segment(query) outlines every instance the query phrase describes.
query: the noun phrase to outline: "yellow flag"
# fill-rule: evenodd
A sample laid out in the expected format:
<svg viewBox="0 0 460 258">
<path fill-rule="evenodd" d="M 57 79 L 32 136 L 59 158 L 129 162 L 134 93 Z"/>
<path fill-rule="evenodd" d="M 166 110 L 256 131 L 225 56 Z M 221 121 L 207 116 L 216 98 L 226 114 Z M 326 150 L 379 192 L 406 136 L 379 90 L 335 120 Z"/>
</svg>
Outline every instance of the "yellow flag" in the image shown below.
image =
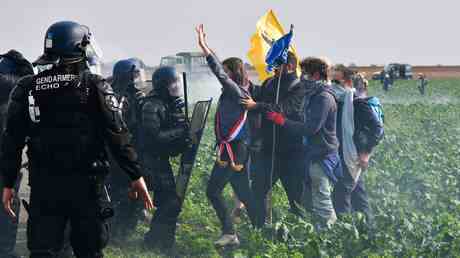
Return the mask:
<svg viewBox="0 0 460 258">
<path fill-rule="evenodd" d="M 272 10 L 269 10 L 266 14 L 259 19 L 256 25 L 256 30 L 255 34 L 251 38 L 251 47 L 247 54 L 249 60 L 256 70 L 259 76 L 261 82 L 274 75 L 272 73 L 268 73 L 266 69 L 267 65 L 265 62 L 265 58 L 273 43 L 275 41 L 285 35 L 285 31 Z M 295 48 L 292 45 L 290 48 L 299 61 Z M 298 68 L 297 71 L 300 76 L 300 68 Z"/>
</svg>

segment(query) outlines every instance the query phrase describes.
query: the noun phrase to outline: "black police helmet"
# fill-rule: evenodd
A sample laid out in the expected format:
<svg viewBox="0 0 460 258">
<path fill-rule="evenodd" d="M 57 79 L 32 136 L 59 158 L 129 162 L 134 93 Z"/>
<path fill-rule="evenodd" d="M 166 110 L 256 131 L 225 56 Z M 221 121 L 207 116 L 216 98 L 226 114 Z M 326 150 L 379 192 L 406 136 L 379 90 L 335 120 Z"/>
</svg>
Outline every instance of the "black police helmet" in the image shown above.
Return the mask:
<svg viewBox="0 0 460 258">
<path fill-rule="evenodd" d="M 52 24 L 47 30 L 44 41 L 44 54 L 37 59 L 33 64 L 36 65 L 58 64 L 64 60 L 80 61 L 86 56 L 85 47 L 91 43 L 91 34 L 88 27 L 81 25 L 78 23 L 70 21 L 63 21 Z"/>
<path fill-rule="evenodd" d="M 119 94 L 127 90 L 132 90 L 136 91 L 144 87 L 143 83 L 145 83 L 145 75 L 144 68 L 145 70 L 145 65 L 140 59 L 136 58 L 131 58 L 127 59 L 121 60 L 115 64 L 113 68 L 112 79 L 112 86 L 115 91 Z"/>
<path fill-rule="evenodd" d="M 136 58 L 128 58 L 130 59 L 126 59 L 118 61 L 114 66 L 113 71 L 113 77 L 120 76 L 144 69 L 145 65 L 144 64 L 140 59 Z"/>
<path fill-rule="evenodd" d="M 20 77 L 33 74 L 33 68 L 30 62 L 24 58 L 24 56 L 19 52 L 15 50 L 11 50 L 6 53 L 1 55 L 0 56 L 0 74 L 8 74 L 15 75 Z"/>
<path fill-rule="evenodd" d="M 171 66 L 162 66 L 155 71 L 152 76 L 152 81 L 153 89 L 157 91 L 159 91 L 167 89 L 170 84 L 179 80 L 178 74 L 176 68 Z"/>
</svg>

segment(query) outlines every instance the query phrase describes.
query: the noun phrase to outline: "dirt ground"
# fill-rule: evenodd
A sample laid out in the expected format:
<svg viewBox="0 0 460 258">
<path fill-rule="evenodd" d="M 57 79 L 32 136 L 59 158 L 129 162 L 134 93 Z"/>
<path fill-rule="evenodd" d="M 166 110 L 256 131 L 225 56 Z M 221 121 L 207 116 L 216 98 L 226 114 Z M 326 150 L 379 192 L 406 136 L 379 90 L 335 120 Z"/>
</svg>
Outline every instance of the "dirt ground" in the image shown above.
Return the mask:
<svg viewBox="0 0 460 258">
<path fill-rule="evenodd" d="M 456 79 L 460 78 L 460 66 L 413 66 L 414 79 L 418 73 L 422 73 L 426 75 L 430 79 Z M 361 72 L 366 72 L 366 77 L 370 78 L 374 72 L 379 72 L 383 70 L 383 66 L 359 66 L 355 68 Z"/>
</svg>

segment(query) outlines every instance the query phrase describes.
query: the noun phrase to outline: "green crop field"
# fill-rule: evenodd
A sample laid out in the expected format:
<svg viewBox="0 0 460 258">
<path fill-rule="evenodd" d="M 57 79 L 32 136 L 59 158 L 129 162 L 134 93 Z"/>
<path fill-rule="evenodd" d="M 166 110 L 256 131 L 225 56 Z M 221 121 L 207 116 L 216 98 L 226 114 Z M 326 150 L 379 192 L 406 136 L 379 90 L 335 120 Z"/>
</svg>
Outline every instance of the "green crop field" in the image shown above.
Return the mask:
<svg viewBox="0 0 460 258">
<path fill-rule="evenodd" d="M 377 148 L 365 177 L 376 219 L 376 228 L 369 233 L 365 226 L 363 216 L 359 214 L 340 221 L 329 231 L 317 235 L 309 219 L 300 220 L 287 212 L 288 205 L 286 196 L 279 185 L 274 191 L 274 226 L 287 228 L 290 233 L 288 238 L 274 241 L 268 240 L 265 233 L 252 230 L 246 218 L 238 227 L 241 243 L 240 249 L 223 251 L 214 249 L 213 242 L 220 234 L 220 227 L 215 214 L 205 196 L 206 183 L 214 160 L 212 153 L 214 141 L 211 120 L 201 146 L 177 233 L 177 248 L 181 257 L 366 257 L 460 257 L 460 80 L 431 80 L 426 96 L 421 97 L 417 89 L 415 81 L 398 81 L 390 93 L 383 93 L 379 83 L 371 82 L 371 95 L 379 96 L 384 104 L 386 138 Z M 142 250 L 142 238 L 147 229 L 147 225 L 139 225 L 137 232 L 122 246 L 110 245 L 106 250 L 107 257 L 161 257 L 163 256 Z M 229 187 L 226 193 L 231 206 Z"/>
</svg>

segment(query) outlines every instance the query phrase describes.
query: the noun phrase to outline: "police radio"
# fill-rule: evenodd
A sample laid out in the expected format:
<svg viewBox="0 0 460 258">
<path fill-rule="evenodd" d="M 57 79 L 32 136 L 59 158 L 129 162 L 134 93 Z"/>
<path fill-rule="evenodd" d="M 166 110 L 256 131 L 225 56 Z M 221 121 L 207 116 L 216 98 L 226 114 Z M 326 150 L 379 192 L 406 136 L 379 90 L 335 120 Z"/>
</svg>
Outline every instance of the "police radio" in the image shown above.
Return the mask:
<svg viewBox="0 0 460 258">
<path fill-rule="evenodd" d="M 40 110 L 38 105 L 36 105 L 35 100 L 32 94 L 31 95 L 31 91 L 29 91 L 28 100 L 29 111 L 29 115 L 33 123 L 39 123 L 40 121 Z"/>
</svg>

